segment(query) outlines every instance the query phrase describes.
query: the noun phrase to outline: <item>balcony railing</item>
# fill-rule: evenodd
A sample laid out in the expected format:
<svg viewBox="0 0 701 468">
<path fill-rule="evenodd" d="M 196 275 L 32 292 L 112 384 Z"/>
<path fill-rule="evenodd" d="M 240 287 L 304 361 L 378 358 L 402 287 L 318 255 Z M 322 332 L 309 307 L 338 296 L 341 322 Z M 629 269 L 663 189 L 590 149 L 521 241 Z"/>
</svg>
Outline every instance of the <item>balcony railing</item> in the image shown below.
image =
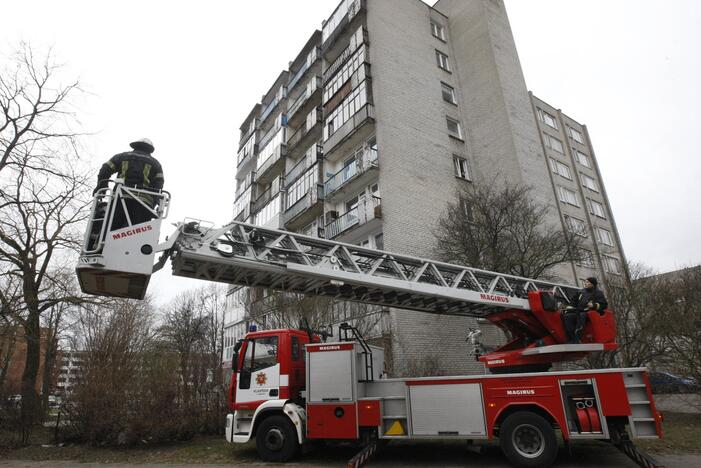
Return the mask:
<svg viewBox="0 0 701 468">
<path fill-rule="evenodd" d="M 326 180 L 324 184 L 325 190 L 325 194 L 327 195 L 339 189 L 358 175 L 363 173 L 369 169 L 377 166 L 377 150 L 366 149 L 362 154 L 357 157 L 350 163 Z"/>
<path fill-rule="evenodd" d="M 237 199 L 252 185 L 255 178 L 255 171 L 252 171 L 246 175 L 244 179 L 239 182 L 235 195 L 235 199 Z"/>
<path fill-rule="evenodd" d="M 380 212 L 381 200 L 379 197 L 371 196 L 369 197 L 364 197 L 359 201 L 357 206 L 340 215 L 325 226 L 325 235 L 327 239 L 332 239 L 344 232 L 358 225 L 364 224 L 373 219 L 382 217 Z"/>
<path fill-rule="evenodd" d="M 362 107 L 348 120 L 342 124 L 342 126 L 330 135 L 324 143 L 324 148 L 325 154 L 329 154 L 341 143 L 345 141 L 360 127 L 368 121 L 374 121 L 374 109 L 373 105 L 368 103 Z"/>
<path fill-rule="evenodd" d="M 258 121 L 263 122 L 269 116 L 286 95 L 286 90 L 282 87 L 282 91 L 277 94 L 273 99 L 265 108 L 262 112 Z"/>
<path fill-rule="evenodd" d="M 240 136 L 240 138 L 239 143 L 240 141 L 239 149 L 245 144 L 252 134 L 258 130 L 259 120 L 256 118 L 249 127 L 247 131 Z"/>
</svg>

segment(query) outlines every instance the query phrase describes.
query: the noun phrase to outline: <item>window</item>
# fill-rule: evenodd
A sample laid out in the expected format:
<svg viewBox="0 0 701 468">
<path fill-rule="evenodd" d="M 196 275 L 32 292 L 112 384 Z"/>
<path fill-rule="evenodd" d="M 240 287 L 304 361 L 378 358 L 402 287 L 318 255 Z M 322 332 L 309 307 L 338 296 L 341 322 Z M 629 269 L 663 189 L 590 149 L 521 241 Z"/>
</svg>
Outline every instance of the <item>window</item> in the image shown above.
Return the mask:
<svg viewBox="0 0 701 468">
<path fill-rule="evenodd" d="M 568 166 L 556 160 L 551 158 L 550 160 L 551 166 L 552 171 L 557 174 L 567 179 L 572 180 L 570 169 Z"/>
<path fill-rule="evenodd" d="M 603 258 L 603 264 L 604 270 L 608 273 L 621 274 L 620 261 L 615 257 L 604 255 Z"/>
<path fill-rule="evenodd" d="M 455 94 L 454 88 L 444 83 L 441 83 L 442 91 L 442 96 L 444 101 L 453 104 L 457 105 L 457 100 Z"/>
<path fill-rule="evenodd" d="M 430 22 L 431 27 L 431 31 L 433 36 L 441 40 L 441 41 L 445 41 L 445 37 L 444 30 L 443 26 L 433 21 Z"/>
<path fill-rule="evenodd" d="M 558 129 L 557 122 L 553 116 L 546 112 L 541 109 L 538 109 L 538 114 L 540 118 L 541 121 L 547 125 L 555 129 Z"/>
<path fill-rule="evenodd" d="M 601 243 L 610 246 L 614 246 L 613 238 L 611 232 L 607 230 L 600 227 L 597 227 L 595 231 L 596 232 L 597 240 Z"/>
<path fill-rule="evenodd" d="M 271 337 L 263 337 L 248 341 L 245 354 L 243 365 L 239 382 L 239 388 L 244 389 L 250 388 L 251 378 L 251 373 L 277 365 L 278 338 L 275 335 Z"/>
<path fill-rule="evenodd" d="M 293 336 L 291 342 L 291 360 L 296 361 L 300 360 L 301 354 L 301 350 L 299 338 L 295 336 Z"/>
<path fill-rule="evenodd" d="M 579 207 L 581 206 L 579 202 L 577 194 L 573 191 L 563 187 L 559 187 L 560 201 L 575 206 Z"/>
<path fill-rule="evenodd" d="M 456 120 L 446 116 L 447 127 L 449 135 L 458 139 L 463 140 L 463 135 L 461 126 L 460 122 Z"/>
<path fill-rule="evenodd" d="M 583 237 L 587 237 L 585 221 L 566 215 L 564 217 L 569 231 L 575 234 Z"/>
<path fill-rule="evenodd" d="M 436 55 L 437 65 L 442 69 L 446 71 L 450 72 L 451 70 L 449 62 L 449 59 L 447 55 L 437 50 L 435 51 Z"/>
<path fill-rule="evenodd" d="M 602 204 L 596 201 L 590 199 L 588 200 L 590 211 L 590 213 L 598 217 L 602 218 L 606 218 L 604 207 Z"/>
<path fill-rule="evenodd" d="M 384 246 L 383 233 L 382 233 L 375 235 L 375 245 L 376 249 L 380 250 L 384 250 Z"/>
<path fill-rule="evenodd" d="M 466 159 L 455 155 L 453 157 L 455 173 L 455 176 L 461 179 L 471 181 L 467 160 Z"/>
<path fill-rule="evenodd" d="M 581 257 L 578 262 L 577 262 L 579 266 L 590 268 L 594 268 L 595 267 L 593 254 L 590 250 L 582 249 L 581 252 Z"/>
<path fill-rule="evenodd" d="M 575 156 L 577 161 L 584 166 L 588 168 L 591 168 L 591 164 L 587 155 L 577 150 L 575 150 Z"/>
<path fill-rule="evenodd" d="M 575 129 L 571 127 L 568 127 L 569 133 L 572 139 L 581 144 L 584 144 L 584 141 L 582 133 Z"/>
<path fill-rule="evenodd" d="M 553 137 L 545 133 L 544 138 L 546 147 L 552 150 L 561 154 L 564 154 L 564 149 L 562 143 L 559 139 Z"/>
<path fill-rule="evenodd" d="M 584 174 L 580 174 L 581 181 L 583 186 L 595 192 L 599 192 L 598 186 L 596 182 L 593 178 L 589 176 Z"/>
</svg>

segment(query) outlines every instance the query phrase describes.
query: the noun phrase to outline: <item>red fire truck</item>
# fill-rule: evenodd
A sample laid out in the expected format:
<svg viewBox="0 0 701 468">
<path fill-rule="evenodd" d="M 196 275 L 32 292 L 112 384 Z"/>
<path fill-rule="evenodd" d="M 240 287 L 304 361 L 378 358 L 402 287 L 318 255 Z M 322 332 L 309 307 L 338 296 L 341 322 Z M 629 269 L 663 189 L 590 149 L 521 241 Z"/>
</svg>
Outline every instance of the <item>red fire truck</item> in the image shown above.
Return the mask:
<svg viewBox="0 0 701 468">
<path fill-rule="evenodd" d="M 439 377 L 386 378 L 383 349 L 369 345 L 351 325 L 341 324 L 337 339 L 322 342 L 320 334 L 308 329 L 251 331 L 235 347 L 226 431 L 227 442 L 244 443 L 254 439 L 263 460 L 281 462 L 292 459 L 304 444 L 315 440 L 356 442 L 363 448 L 350 464 L 360 464 L 376 449 L 378 441 L 434 439 L 488 440 L 497 438 L 507 458 L 516 466 L 550 466 L 558 451 L 557 431 L 567 443 L 581 439 L 610 440 L 641 466 L 660 466 L 634 446 L 629 438 L 657 438 L 662 436 L 661 417 L 655 407 L 645 368 L 551 371 L 552 363 L 582 359 L 591 353 L 616 349 L 615 325 L 611 311 L 590 311 L 581 343 L 567 344 L 560 314 L 574 291 L 573 287 L 385 252 L 238 222 L 216 228 L 199 221 L 184 221 L 165 243 L 158 244 L 158 234 L 169 203 L 168 193 L 149 194 L 159 199 L 150 222 L 112 229 L 113 209 L 125 195 L 138 199 L 138 190 L 126 188 L 119 182 L 97 193 L 77 273 L 84 293 L 143 299 L 151 273 L 161 269 L 170 258 L 174 275 L 238 285 L 270 288 L 293 294 L 318 295 L 421 312 L 485 318 L 503 329 L 511 340 L 497 349 L 483 354 L 476 343 L 476 355 L 485 368 L 485 374 Z"/>
</svg>

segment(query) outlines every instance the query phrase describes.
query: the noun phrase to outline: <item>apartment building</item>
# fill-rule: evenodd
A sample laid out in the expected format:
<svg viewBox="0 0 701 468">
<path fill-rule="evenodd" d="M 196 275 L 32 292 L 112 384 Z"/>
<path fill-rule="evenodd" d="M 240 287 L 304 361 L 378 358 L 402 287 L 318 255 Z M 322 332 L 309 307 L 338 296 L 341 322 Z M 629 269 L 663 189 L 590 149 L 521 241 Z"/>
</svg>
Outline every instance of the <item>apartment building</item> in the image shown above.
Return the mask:
<svg viewBox="0 0 701 468">
<path fill-rule="evenodd" d="M 234 216 L 237 220 L 415 256 L 432 257 L 435 246 L 433 227 L 457 191 L 479 181 L 502 181 L 532 185 L 535 199 L 552 207 L 547 222 L 586 235 L 592 261 L 558 267 L 556 274 L 569 284 L 592 274 L 623 274 L 624 257 L 586 127 L 528 93 L 503 2 L 490 0 L 440 0 L 432 7 L 419 0 L 343 0 L 298 53 L 244 120 L 240 128 Z M 384 317 L 378 334 L 392 337 L 389 352 L 396 356 L 393 374 L 437 363 L 444 372 L 470 372 L 482 368 L 466 357 L 472 351 L 464 339 L 473 319 L 432 315 L 402 310 L 377 310 Z M 229 325 L 231 347 L 246 322 L 245 306 L 240 305 L 240 292 L 231 291 Z"/>
</svg>

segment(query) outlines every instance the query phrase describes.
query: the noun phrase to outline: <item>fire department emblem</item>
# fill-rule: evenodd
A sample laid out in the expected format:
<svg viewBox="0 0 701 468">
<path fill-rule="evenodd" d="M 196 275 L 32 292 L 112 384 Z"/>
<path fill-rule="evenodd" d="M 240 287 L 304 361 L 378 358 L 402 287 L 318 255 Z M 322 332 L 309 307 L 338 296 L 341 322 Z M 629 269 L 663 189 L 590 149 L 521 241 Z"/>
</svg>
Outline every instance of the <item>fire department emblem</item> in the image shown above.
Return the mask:
<svg viewBox="0 0 701 468">
<path fill-rule="evenodd" d="M 264 385 L 267 381 L 267 377 L 265 373 L 261 372 L 256 374 L 256 383 L 260 386 Z"/>
</svg>

